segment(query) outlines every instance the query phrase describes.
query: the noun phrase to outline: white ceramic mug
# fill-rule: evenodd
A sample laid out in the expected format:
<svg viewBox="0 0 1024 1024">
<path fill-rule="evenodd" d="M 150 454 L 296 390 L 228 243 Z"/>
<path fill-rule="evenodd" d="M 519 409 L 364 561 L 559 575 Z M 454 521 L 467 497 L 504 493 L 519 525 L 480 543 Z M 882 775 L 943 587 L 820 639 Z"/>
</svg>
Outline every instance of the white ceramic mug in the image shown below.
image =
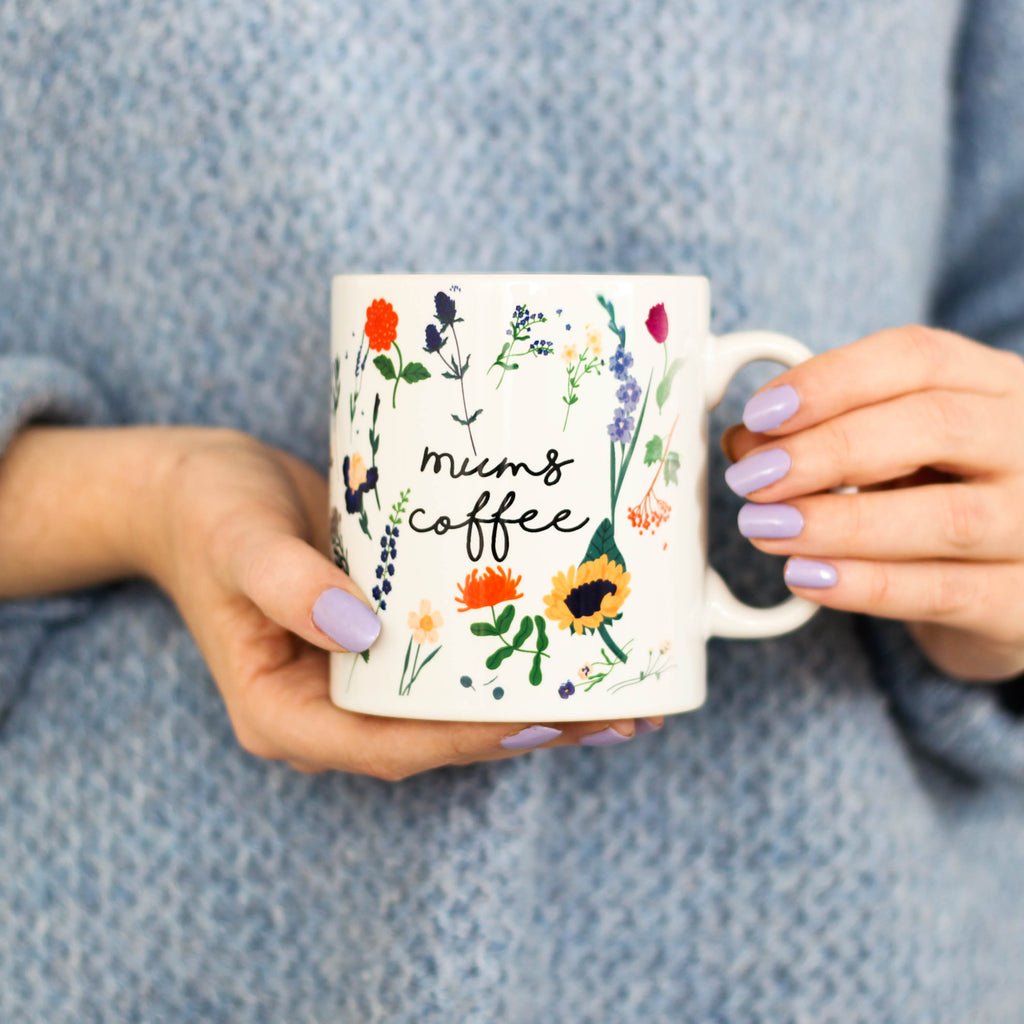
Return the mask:
<svg viewBox="0 0 1024 1024">
<path fill-rule="evenodd" d="M 368 596 L 383 623 L 379 639 L 364 655 L 331 655 L 331 696 L 340 707 L 372 714 L 425 719 L 536 722 L 642 717 L 693 710 L 705 700 L 708 637 L 756 638 L 782 634 L 805 623 L 816 607 L 793 596 L 774 608 L 754 609 L 735 599 L 706 560 L 707 417 L 739 367 L 758 359 L 794 365 L 812 353 L 783 335 L 758 331 L 715 337 L 710 332 L 710 283 L 698 276 L 478 275 L 338 275 L 332 285 L 332 540 L 334 557 Z"/>
</svg>

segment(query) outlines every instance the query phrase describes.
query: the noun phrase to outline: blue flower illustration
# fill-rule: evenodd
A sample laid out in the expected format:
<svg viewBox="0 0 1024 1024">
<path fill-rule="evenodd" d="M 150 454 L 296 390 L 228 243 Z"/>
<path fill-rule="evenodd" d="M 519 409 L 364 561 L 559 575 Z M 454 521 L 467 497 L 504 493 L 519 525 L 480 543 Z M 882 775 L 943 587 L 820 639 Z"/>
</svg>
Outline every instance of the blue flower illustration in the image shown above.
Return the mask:
<svg viewBox="0 0 1024 1024">
<path fill-rule="evenodd" d="M 445 340 L 438 329 L 434 324 L 429 324 L 425 330 L 425 344 L 424 349 L 429 353 L 434 353 L 439 351 L 445 344 Z"/>
<path fill-rule="evenodd" d="M 444 292 L 440 291 L 435 296 L 434 300 L 437 319 L 444 326 L 449 326 L 456 321 L 456 307 L 453 299 Z"/>
<path fill-rule="evenodd" d="M 383 534 L 380 538 L 380 560 L 376 568 L 376 577 L 379 582 L 371 591 L 372 598 L 377 604 L 376 611 L 383 611 L 387 609 L 386 598 L 392 592 L 394 585 L 391 578 L 395 575 L 395 560 L 397 556 L 397 540 L 399 533 L 398 523 L 403 515 L 409 496 L 409 489 L 401 492 L 399 501 L 393 504 L 391 513 Z"/>
<path fill-rule="evenodd" d="M 626 411 L 630 412 L 634 410 L 639 402 L 642 393 L 638 382 L 634 377 L 629 376 L 616 392 L 616 397 Z"/>
<path fill-rule="evenodd" d="M 619 407 L 615 411 L 612 423 L 608 425 L 608 432 L 613 442 L 619 442 L 623 444 L 628 444 L 632 438 L 635 425 L 633 417 L 629 415 L 625 408 Z"/>
<path fill-rule="evenodd" d="M 568 680 L 558 688 L 559 696 L 563 699 L 567 699 L 575 693 L 576 687 L 571 681 Z"/>
<path fill-rule="evenodd" d="M 608 360 L 608 365 L 612 372 L 619 380 L 626 381 L 629 375 L 628 372 L 633 365 L 634 361 L 633 355 L 627 352 L 624 345 L 620 344 Z"/>
</svg>

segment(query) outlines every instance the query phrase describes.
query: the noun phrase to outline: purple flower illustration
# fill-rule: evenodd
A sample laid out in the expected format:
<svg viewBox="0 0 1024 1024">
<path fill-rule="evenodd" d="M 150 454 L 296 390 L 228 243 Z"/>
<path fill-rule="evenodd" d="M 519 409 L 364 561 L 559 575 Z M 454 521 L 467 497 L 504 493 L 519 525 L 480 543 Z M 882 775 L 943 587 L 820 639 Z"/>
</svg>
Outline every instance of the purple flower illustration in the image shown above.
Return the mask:
<svg viewBox="0 0 1024 1024">
<path fill-rule="evenodd" d="M 624 345 L 620 344 L 613 353 L 607 362 L 614 376 L 623 381 L 627 380 L 629 370 L 633 365 L 634 359 L 631 353 L 627 352 Z"/>
<path fill-rule="evenodd" d="M 635 378 L 631 376 L 617 389 L 616 397 L 627 413 L 634 410 L 639 402 L 642 393 L 639 385 Z"/>
<path fill-rule="evenodd" d="M 443 327 L 447 327 L 456 322 L 456 308 L 454 300 L 442 290 L 436 293 L 434 300 L 437 320 L 441 323 Z"/>
<path fill-rule="evenodd" d="M 435 324 L 429 324 L 425 330 L 425 351 L 429 353 L 434 353 L 439 351 L 444 346 L 445 341 Z"/>
<path fill-rule="evenodd" d="M 608 427 L 608 432 L 613 442 L 628 444 L 632 438 L 635 426 L 633 417 L 629 415 L 625 408 L 620 407 L 615 410 L 612 423 Z"/>
</svg>

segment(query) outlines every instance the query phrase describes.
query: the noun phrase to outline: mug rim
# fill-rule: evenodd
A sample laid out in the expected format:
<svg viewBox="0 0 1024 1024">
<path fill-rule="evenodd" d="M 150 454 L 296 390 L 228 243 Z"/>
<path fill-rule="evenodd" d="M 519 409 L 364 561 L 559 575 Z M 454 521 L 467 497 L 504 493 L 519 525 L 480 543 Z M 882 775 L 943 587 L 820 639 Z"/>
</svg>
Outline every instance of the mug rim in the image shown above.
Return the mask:
<svg viewBox="0 0 1024 1024">
<path fill-rule="evenodd" d="M 581 279 L 663 281 L 710 281 L 709 274 L 696 272 L 678 273 L 611 272 L 561 272 L 527 271 L 523 272 L 509 271 L 454 271 L 441 269 L 436 271 L 339 271 L 332 274 L 331 280 L 373 280 L 387 277 L 414 280 L 449 277 L 480 280 L 506 278 L 538 280 Z"/>
</svg>

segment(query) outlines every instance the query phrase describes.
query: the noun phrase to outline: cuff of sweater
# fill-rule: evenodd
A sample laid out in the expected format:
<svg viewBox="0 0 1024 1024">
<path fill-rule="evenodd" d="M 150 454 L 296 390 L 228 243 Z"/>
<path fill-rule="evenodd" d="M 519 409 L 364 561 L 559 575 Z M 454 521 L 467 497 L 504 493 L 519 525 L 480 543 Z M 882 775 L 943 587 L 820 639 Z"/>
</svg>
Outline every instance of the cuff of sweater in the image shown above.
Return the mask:
<svg viewBox="0 0 1024 1024">
<path fill-rule="evenodd" d="M 876 619 L 862 619 L 862 631 L 878 677 L 891 698 L 894 712 L 911 740 L 925 751 L 975 779 L 1001 778 L 1024 784 L 1024 716 L 1013 709 L 1014 701 L 1006 698 L 1018 695 L 1024 679 L 997 685 L 982 685 L 956 682 L 933 667 L 902 624 Z"/>
<path fill-rule="evenodd" d="M 112 422 L 110 406 L 94 384 L 76 370 L 50 358 L 31 355 L 8 355 L 0 357 L 0 458 L 20 430 L 33 423 L 108 424 Z M 83 614 L 92 601 L 87 594 L 38 600 L 0 603 L 0 721 L 25 687 L 40 646 L 51 628 Z"/>
</svg>

